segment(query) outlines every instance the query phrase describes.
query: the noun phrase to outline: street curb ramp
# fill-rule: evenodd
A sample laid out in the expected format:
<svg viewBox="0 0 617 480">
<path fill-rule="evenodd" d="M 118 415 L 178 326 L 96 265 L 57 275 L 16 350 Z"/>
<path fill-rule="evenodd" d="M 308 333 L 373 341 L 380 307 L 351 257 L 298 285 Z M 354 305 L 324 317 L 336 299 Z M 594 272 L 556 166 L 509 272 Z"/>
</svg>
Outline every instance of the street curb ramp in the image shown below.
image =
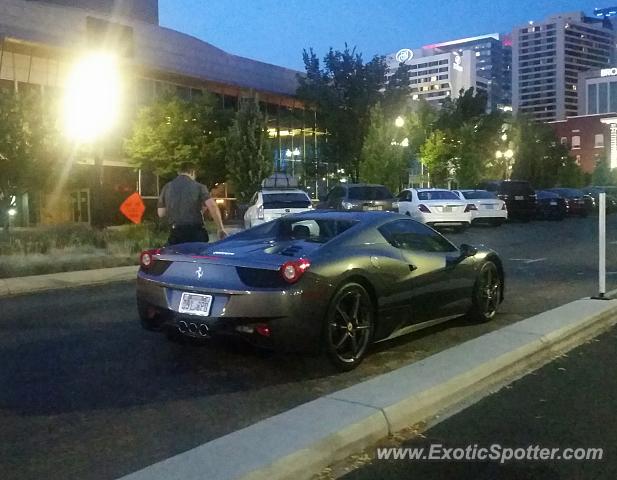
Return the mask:
<svg viewBox="0 0 617 480">
<path fill-rule="evenodd" d="M 596 336 L 617 323 L 617 300 L 597 300 L 583 299 L 537 315 L 481 336 L 417 362 L 323 397 L 219 438 L 126 476 L 120 480 L 217 480 L 240 479 L 245 480 L 308 479 L 329 465 L 372 446 L 379 440 L 416 423 L 429 421 L 439 414 L 478 399 L 515 378 L 548 362 L 556 356 Z"/>
</svg>

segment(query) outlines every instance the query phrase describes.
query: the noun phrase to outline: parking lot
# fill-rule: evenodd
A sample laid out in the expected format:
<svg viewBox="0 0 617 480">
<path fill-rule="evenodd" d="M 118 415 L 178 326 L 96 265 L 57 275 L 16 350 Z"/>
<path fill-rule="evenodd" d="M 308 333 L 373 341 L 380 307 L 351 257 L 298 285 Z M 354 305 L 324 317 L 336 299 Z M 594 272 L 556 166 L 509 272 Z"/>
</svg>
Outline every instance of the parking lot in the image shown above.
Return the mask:
<svg viewBox="0 0 617 480">
<path fill-rule="evenodd" d="M 504 325 L 597 292 L 597 217 L 551 222 L 510 223 L 500 227 L 474 227 L 463 233 L 444 233 L 455 243 L 485 244 L 497 250 L 504 260 L 506 275 L 506 298 L 497 317 L 489 324 L 472 324 L 462 319 L 375 346 L 364 363 L 357 370 L 344 374 L 335 373 L 317 358 L 258 352 L 248 347 L 218 342 L 203 346 L 170 344 L 164 337 L 140 330 L 136 313 L 132 283 L 46 293 L 0 300 L 0 365 L 0 470 L 4 479 L 112 479 L 315 398 L 424 357 Z M 608 290 L 617 288 L 617 215 L 608 218 Z"/>
</svg>

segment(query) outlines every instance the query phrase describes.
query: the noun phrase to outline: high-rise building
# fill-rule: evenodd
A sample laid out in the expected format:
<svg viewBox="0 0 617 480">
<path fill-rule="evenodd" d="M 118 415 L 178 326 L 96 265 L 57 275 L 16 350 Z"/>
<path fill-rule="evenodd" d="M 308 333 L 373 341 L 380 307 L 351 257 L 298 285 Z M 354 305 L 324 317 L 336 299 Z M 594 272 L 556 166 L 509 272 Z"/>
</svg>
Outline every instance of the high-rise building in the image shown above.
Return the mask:
<svg viewBox="0 0 617 480">
<path fill-rule="evenodd" d="M 466 50 L 472 51 L 476 58 L 476 76 L 489 80 L 488 94 L 489 108 L 494 109 L 511 105 L 511 78 L 512 52 L 510 35 L 503 35 L 494 33 L 490 34 L 450 41 L 425 46 L 424 49 L 438 49 L 444 52 L 455 52 L 461 54 Z"/>
<path fill-rule="evenodd" d="M 388 77 L 394 74 L 401 64 L 408 65 L 410 69 L 409 74 L 409 85 L 412 100 L 424 99 L 436 107 L 440 106 L 442 100 L 449 97 L 457 98 L 461 90 L 466 90 L 472 87 L 479 91 L 488 92 L 490 80 L 477 76 L 476 61 L 478 57 L 470 50 L 466 50 L 460 53 L 456 52 L 448 52 L 435 48 L 409 49 L 405 48 L 387 56 L 386 60 L 388 68 Z"/>
<path fill-rule="evenodd" d="M 514 29 L 512 38 L 513 71 L 512 86 L 514 111 L 524 113 L 540 121 L 548 121 L 561 120 L 577 114 L 578 104 L 578 76 L 580 72 L 610 66 L 615 53 L 615 33 L 609 20 L 605 18 L 595 18 L 586 16 L 581 12 L 554 15 L 539 23 L 531 22 L 527 25 Z"/>
</svg>

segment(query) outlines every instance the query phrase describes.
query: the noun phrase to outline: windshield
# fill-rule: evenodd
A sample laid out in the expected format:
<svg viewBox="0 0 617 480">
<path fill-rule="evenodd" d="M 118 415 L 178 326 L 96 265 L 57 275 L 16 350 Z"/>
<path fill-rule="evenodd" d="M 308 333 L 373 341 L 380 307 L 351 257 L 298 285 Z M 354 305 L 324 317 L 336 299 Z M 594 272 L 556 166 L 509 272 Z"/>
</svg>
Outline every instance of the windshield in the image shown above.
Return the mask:
<svg viewBox="0 0 617 480">
<path fill-rule="evenodd" d="M 351 200 L 385 200 L 392 199 L 393 195 L 386 187 L 380 186 L 364 186 L 360 187 L 353 187 L 349 188 L 348 198 Z"/>
<path fill-rule="evenodd" d="M 536 191 L 537 198 L 540 199 L 556 199 L 561 197 L 557 194 L 558 193 L 547 191 Z"/>
<path fill-rule="evenodd" d="M 528 182 L 509 181 L 501 183 L 501 189 L 504 193 L 509 194 L 518 194 L 529 195 L 534 193 L 533 190 Z"/>
<path fill-rule="evenodd" d="M 242 240 L 270 239 L 275 241 L 298 240 L 321 243 L 326 243 L 354 226 L 358 220 L 338 219 L 308 218 L 302 217 L 301 219 L 285 217 L 253 228 L 234 235 L 234 239 Z"/>
<path fill-rule="evenodd" d="M 431 190 L 429 191 L 419 191 L 417 192 L 419 200 L 456 200 L 460 201 L 460 199 L 454 192 L 446 190 Z"/>
<path fill-rule="evenodd" d="M 461 192 L 463 195 L 465 199 L 494 199 L 497 197 L 494 193 L 483 190 L 475 190 L 473 191 L 463 191 Z"/>
<path fill-rule="evenodd" d="M 561 196 L 568 198 L 582 197 L 583 196 L 583 192 L 579 190 L 575 189 L 563 188 L 554 188 L 556 189 L 552 189 L 549 191 L 556 193 Z"/>
<path fill-rule="evenodd" d="M 311 202 L 309 198 L 306 194 L 299 192 L 290 192 L 288 193 L 273 193 L 263 194 L 263 202 L 264 208 L 270 209 L 281 208 L 305 208 L 311 205 Z"/>
</svg>

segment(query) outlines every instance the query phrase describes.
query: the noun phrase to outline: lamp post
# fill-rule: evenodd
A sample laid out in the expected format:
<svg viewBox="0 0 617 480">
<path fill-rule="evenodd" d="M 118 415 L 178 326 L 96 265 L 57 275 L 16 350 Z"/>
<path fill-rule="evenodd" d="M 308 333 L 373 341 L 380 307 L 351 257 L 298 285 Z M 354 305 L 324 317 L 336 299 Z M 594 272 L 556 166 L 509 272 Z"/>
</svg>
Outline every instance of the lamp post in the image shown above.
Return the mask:
<svg viewBox="0 0 617 480">
<path fill-rule="evenodd" d="M 103 162 L 98 143 L 103 136 L 111 131 L 116 124 L 119 115 L 121 92 L 120 74 L 117 59 L 112 54 L 98 52 L 89 54 L 78 60 L 73 66 L 68 75 L 64 100 L 64 127 L 66 134 L 77 146 L 84 145 L 90 145 L 93 149 L 96 172 L 96 181 L 93 186 L 94 194 L 90 205 L 94 205 L 91 221 L 95 226 L 102 226 L 102 206 Z"/>
</svg>

